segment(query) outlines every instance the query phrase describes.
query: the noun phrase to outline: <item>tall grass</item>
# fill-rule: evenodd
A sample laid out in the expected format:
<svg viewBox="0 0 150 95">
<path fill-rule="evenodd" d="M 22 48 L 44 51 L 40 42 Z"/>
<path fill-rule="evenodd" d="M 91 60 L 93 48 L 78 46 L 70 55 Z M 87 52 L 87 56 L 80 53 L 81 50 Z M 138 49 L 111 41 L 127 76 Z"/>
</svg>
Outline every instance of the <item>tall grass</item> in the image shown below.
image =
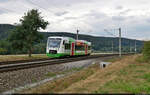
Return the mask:
<svg viewBox="0 0 150 95">
<path fill-rule="evenodd" d="M 146 62 L 150 61 L 150 41 L 146 41 L 144 44 L 143 53 L 142 51 L 143 55 L 143 60 L 148 61 Z"/>
</svg>

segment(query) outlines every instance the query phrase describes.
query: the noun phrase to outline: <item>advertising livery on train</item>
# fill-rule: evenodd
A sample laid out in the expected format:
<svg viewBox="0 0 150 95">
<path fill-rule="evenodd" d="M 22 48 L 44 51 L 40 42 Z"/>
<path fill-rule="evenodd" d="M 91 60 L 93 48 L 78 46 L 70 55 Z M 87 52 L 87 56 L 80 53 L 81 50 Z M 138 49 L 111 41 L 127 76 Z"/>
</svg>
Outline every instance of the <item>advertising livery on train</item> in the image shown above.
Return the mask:
<svg viewBox="0 0 150 95">
<path fill-rule="evenodd" d="M 90 42 L 83 40 L 76 40 L 72 38 L 68 37 L 48 37 L 46 51 L 47 56 L 52 57 L 57 57 L 70 56 L 85 55 L 90 55 L 91 53 L 91 42 Z"/>
</svg>

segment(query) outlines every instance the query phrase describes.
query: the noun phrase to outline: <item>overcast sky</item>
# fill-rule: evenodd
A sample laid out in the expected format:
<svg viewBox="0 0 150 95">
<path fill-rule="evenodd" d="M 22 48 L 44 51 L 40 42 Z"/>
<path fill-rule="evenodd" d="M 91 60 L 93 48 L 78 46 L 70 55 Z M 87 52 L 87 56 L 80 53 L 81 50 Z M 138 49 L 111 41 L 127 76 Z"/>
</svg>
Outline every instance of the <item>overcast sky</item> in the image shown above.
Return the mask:
<svg viewBox="0 0 150 95">
<path fill-rule="evenodd" d="M 0 23 L 10 24 L 19 23 L 19 19 L 23 16 L 25 12 L 34 8 L 34 9 L 38 9 L 41 13 L 45 20 L 49 21 L 50 25 L 49 24 L 46 30 L 46 31 L 63 32 L 69 32 L 76 33 L 76 29 L 78 28 L 79 29 L 81 34 L 87 34 L 97 36 L 112 36 L 112 33 L 114 36 L 118 36 L 118 30 L 117 30 L 120 26 L 122 29 L 122 36 L 125 37 L 135 39 L 146 40 L 150 40 L 150 0 L 0 0 Z M 106 28 L 108 32 L 104 31 Z"/>
</svg>

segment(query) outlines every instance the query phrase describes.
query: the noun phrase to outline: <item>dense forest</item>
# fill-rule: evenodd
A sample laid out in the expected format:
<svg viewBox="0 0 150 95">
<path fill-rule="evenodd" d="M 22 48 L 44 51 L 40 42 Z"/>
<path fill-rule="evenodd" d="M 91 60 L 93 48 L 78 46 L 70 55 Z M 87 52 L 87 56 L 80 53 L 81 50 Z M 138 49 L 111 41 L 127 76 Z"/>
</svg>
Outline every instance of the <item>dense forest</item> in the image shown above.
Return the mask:
<svg viewBox="0 0 150 95">
<path fill-rule="evenodd" d="M 80 40 L 86 40 L 92 42 L 92 47 L 93 51 L 110 52 L 112 51 L 112 40 L 113 42 L 113 46 L 114 46 L 113 48 L 115 52 L 118 52 L 118 45 L 119 39 L 117 38 L 109 37 L 105 37 L 97 36 L 99 37 L 93 36 L 80 34 L 79 37 Z M 13 28 L 14 30 L 15 26 L 8 24 L 0 24 L 0 54 L 22 54 L 27 53 L 25 48 L 23 51 L 21 51 L 15 50 L 11 48 L 10 42 L 7 41 L 7 39 Z M 40 43 L 35 43 L 33 51 L 33 53 L 45 53 L 46 47 L 46 42 L 48 37 L 51 36 L 65 36 L 69 37 L 76 38 L 76 34 L 65 32 L 40 32 L 43 36 L 43 41 L 42 39 Z M 134 52 L 135 44 L 135 40 L 124 38 L 122 38 L 122 48 L 123 52 L 130 52 L 130 51 Z M 139 40 L 136 40 L 136 42 L 137 52 L 141 52 L 143 45 L 144 42 Z"/>
</svg>

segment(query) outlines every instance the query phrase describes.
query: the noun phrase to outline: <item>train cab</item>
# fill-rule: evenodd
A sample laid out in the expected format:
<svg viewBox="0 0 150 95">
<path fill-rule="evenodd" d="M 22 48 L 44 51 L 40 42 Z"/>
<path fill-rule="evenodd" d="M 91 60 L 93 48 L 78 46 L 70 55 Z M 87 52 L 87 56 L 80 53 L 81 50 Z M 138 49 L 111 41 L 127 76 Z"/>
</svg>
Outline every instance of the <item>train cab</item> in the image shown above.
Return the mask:
<svg viewBox="0 0 150 95">
<path fill-rule="evenodd" d="M 48 37 L 47 44 L 46 52 L 47 56 L 52 57 L 59 57 L 68 55 L 68 52 L 70 52 L 70 46 L 69 46 L 71 42 L 75 42 L 75 39 L 74 39 L 67 37 Z"/>
</svg>

